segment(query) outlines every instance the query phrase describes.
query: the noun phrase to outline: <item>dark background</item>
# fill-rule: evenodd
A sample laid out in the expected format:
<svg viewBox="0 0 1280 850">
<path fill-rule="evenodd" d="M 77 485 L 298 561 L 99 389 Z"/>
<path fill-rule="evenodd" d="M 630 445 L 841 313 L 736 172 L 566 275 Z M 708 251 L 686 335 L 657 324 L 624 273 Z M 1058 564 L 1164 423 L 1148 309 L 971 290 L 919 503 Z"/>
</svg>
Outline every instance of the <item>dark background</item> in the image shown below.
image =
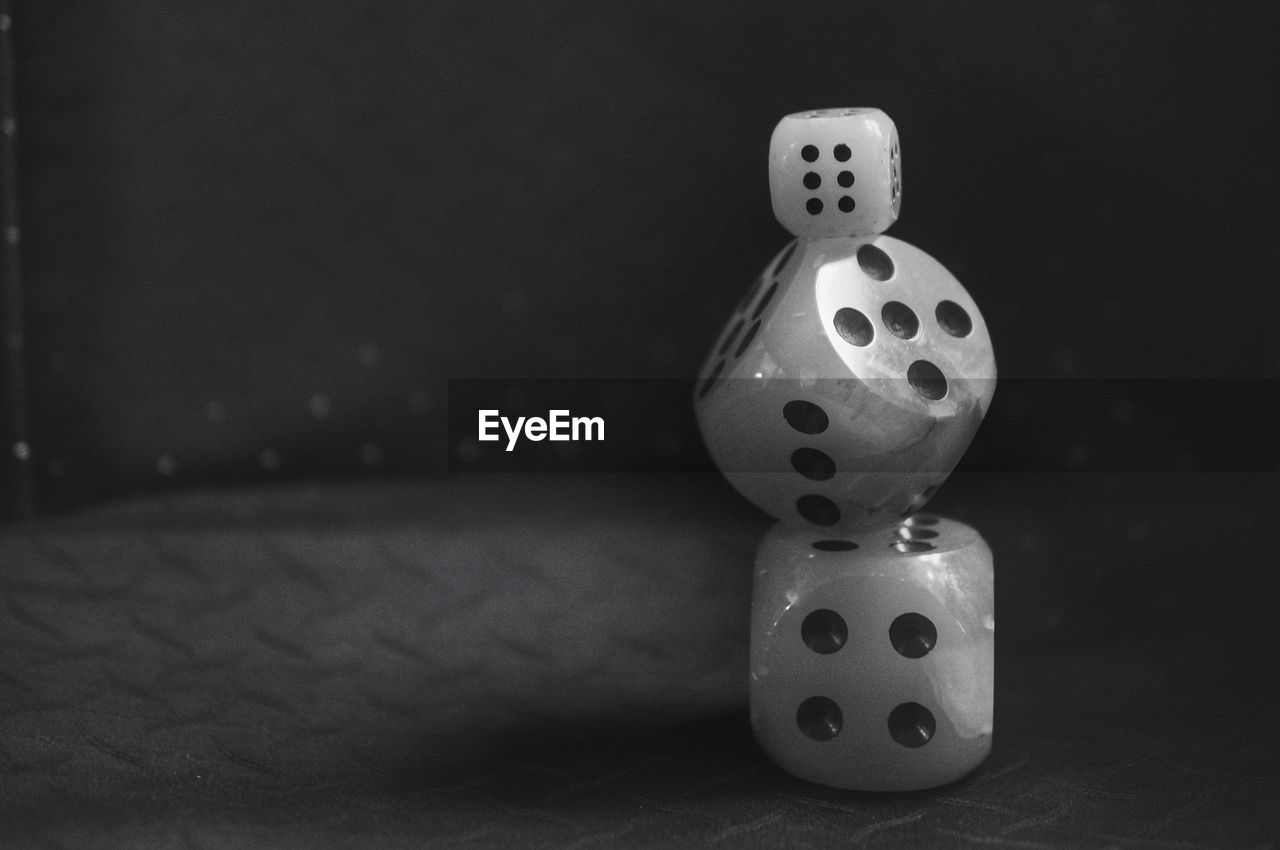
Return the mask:
<svg viewBox="0 0 1280 850">
<path fill-rule="evenodd" d="M 739 295 L 787 237 L 769 212 L 766 154 L 771 127 L 784 112 L 821 105 L 876 104 L 897 120 L 905 147 L 905 206 L 893 234 L 928 250 L 956 273 L 983 307 L 1005 379 L 1168 378 L 1167 407 L 1142 420 L 1119 384 L 1046 412 L 1058 389 L 1000 393 L 979 448 L 999 468 L 1081 467 L 1117 438 L 1168 471 L 1224 468 L 1198 454 L 1218 443 L 1260 447 L 1225 464 L 1229 470 L 1277 468 L 1262 422 L 1274 415 L 1280 356 L 1279 312 L 1280 14 L 1270 4 L 1046 3 L 539 4 L 243 2 L 182 6 L 131 0 L 114 3 L 23 3 L 15 10 L 29 438 L 38 506 L 56 509 L 123 492 L 171 485 L 334 474 L 429 472 L 445 468 L 447 378 L 690 377 Z M 1250 386 L 1225 403 L 1185 378 L 1243 378 Z M 699 441 L 677 396 L 682 451 L 696 462 Z M 1190 440 L 1179 428 L 1217 429 Z"/>
<path fill-rule="evenodd" d="M 5 180 L 22 238 L 6 244 L 3 446 L 4 499 L 0 532 L 0 840 L 8 846 L 812 845 L 1262 847 L 1280 834 L 1274 802 L 1280 784 L 1278 503 L 1280 316 L 1280 9 L 1259 3 L 630 3 L 53 2 L 11 4 L 18 181 Z M 749 559 L 768 522 L 706 468 L 690 412 L 691 376 L 741 293 L 787 237 L 769 213 L 766 155 L 769 132 L 782 113 L 825 105 L 879 105 L 896 120 L 903 140 L 905 206 L 891 234 L 922 247 L 952 269 L 981 305 L 996 345 L 1002 384 L 975 446 L 930 507 L 976 525 L 996 551 L 1000 621 L 995 750 L 981 771 L 950 788 L 910 795 L 857 795 L 785 778 L 751 744 L 745 709 Z M 449 475 L 449 381 L 625 378 L 631 383 L 584 382 L 610 398 L 609 422 L 640 422 L 662 439 L 629 443 L 617 468 L 660 475 Z"/>
</svg>

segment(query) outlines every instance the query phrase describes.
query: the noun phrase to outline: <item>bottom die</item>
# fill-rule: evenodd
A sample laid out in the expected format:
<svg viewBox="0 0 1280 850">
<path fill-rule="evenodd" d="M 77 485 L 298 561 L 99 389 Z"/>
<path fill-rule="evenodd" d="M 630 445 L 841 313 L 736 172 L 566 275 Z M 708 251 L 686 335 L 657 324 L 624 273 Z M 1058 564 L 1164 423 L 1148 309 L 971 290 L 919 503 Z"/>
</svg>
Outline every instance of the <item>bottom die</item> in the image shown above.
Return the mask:
<svg viewBox="0 0 1280 850">
<path fill-rule="evenodd" d="M 903 791 L 930 788 L 957 780 L 976 768 L 991 750 L 994 664 L 993 565 L 991 549 L 974 529 L 952 520 L 922 514 L 892 529 L 838 538 L 820 536 L 810 529 L 778 524 L 769 531 L 758 549 L 752 603 L 750 678 L 751 718 L 757 741 L 776 764 L 799 778 L 831 786 L 868 791 Z"/>
</svg>

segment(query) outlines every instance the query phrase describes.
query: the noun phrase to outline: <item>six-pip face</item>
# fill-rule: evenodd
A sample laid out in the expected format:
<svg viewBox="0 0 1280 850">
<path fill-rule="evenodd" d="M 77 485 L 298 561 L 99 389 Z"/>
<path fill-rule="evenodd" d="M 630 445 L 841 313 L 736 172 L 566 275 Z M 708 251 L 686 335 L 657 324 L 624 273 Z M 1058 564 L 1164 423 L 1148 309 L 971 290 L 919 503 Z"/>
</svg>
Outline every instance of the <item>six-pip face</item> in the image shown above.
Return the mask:
<svg viewBox="0 0 1280 850">
<path fill-rule="evenodd" d="M 901 158 L 896 126 L 882 110 L 871 108 L 843 108 L 794 113 L 783 118 L 773 132 L 770 147 L 770 187 L 773 210 L 780 223 L 792 234 L 805 239 L 874 235 L 885 231 L 897 218 L 901 203 Z"/>
</svg>

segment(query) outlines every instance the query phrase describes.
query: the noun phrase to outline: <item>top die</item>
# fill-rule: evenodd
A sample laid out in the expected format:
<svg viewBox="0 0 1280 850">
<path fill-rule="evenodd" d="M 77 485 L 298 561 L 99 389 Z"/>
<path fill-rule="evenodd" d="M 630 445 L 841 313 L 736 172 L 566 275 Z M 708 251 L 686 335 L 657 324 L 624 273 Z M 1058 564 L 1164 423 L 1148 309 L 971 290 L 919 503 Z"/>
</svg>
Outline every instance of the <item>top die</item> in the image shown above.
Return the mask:
<svg viewBox="0 0 1280 850">
<path fill-rule="evenodd" d="M 881 110 L 873 108 L 818 109 L 784 116 L 772 133 L 769 162 L 772 206 L 777 219 L 792 234 L 803 239 L 866 236 L 882 233 L 897 219 L 901 202 L 901 169 L 898 136 L 894 122 Z"/>
</svg>

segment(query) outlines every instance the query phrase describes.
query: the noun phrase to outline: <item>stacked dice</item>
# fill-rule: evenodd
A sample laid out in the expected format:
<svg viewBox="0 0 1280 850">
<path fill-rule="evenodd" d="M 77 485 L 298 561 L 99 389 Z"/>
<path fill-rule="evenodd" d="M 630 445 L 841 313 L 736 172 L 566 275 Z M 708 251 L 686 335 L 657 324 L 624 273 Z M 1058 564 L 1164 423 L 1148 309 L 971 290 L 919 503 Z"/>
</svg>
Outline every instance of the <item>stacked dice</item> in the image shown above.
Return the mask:
<svg viewBox="0 0 1280 850">
<path fill-rule="evenodd" d="M 777 764 L 800 778 L 843 788 L 880 791 L 914 790 L 949 783 L 972 771 L 990 751 L 994 634 L 992 553 L 976 530 L 956 521 L 917 513 L 951 472 L 981 423 L 995 389 L 995 359 L 985 322 L 966 290 L 939 262 L 907 243 L 882 234 L 897 218 L 902 198 L 900 148 L 895 124 L 880 109 L 821 109 L 784 117 L 773 133 L 770 149 L 770 186 L 774 215 L 795 238 L 770 262 L 739 305 L 707 360 L 694 393 L 699 425 L 712 457 L 734 488 L 778 520 L 758 548 L 753 589 L 750 666 L 751 720 L 759 743 Z"/>
</svg>

